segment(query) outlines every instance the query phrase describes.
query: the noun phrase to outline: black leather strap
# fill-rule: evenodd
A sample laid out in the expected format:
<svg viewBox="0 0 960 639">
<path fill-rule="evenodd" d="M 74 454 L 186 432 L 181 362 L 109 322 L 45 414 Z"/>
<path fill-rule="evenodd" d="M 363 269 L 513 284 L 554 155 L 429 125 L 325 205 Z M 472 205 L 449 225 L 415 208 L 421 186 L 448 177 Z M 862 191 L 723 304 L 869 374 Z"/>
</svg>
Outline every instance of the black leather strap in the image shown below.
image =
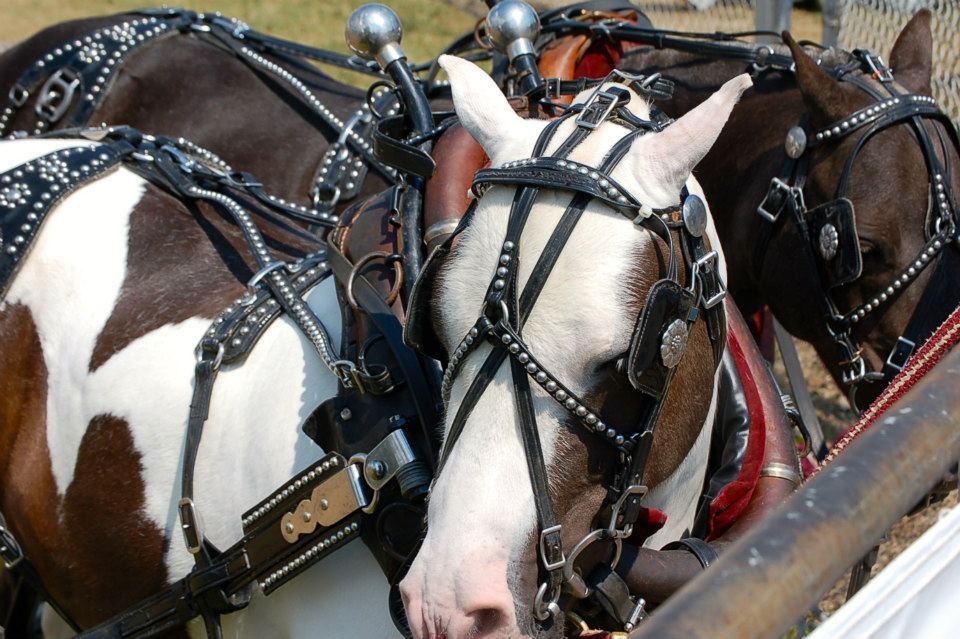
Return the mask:
<svg viewBox="0 0 960 639">
<path fill-rule="evenodd" d="M 682 549 L 694 555 L 704 569 L 716 561 L 719 557 L 718 553 L 704 540 L 693 537 L 688 537 L 683 539 L 670 543 L 663 547 L 662 550 L 673 550 Z"/>
</svg>

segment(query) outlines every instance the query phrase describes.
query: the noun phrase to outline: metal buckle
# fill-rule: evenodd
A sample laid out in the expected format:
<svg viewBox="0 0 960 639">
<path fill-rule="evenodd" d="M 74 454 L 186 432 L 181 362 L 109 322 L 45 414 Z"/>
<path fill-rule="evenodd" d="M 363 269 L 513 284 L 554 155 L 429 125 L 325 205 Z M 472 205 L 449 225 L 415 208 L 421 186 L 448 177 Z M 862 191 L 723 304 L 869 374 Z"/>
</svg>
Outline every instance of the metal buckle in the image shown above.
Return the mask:
<svg viewBox="0 0 960 639">
<path fill-rule="evenodd" d="M 379 490 L 385 485 L 406 465 L 418 459 L 402 430 L 394 430 L 382 440 L 363 458 L 363 477 L 367 484 L 374 490 Z"/>
<path fill-rule="evenodd" d="M 8 570 L 13 569 L 23 561 L 25 557 L 24 553 L 19 543 L 8 528 L 5 520 L 0 514 L 0 558 L 2 558 L 4 567 Z"/>
<path fill-rule="evenodd" d="M 589 98 L 580 114 L 576 118 L 575 122 L 577 126 L 591 130 L 598 128 L 614 110 L 619 102 L 619 95 L 609 91 L 598 88 Z M 601 98 L 609 100 L 599 118 L 596 122 L 587 119 L 587 115 L 590 108 Z"/>
<path fill-rule="evenodd" d="M 80 85 L 80 77 L 73 71 L 66 69 L 59 69 L 49 77 L 43 86 L 39 95 L 35 109 L 37 114 L 51 123 L 58 121 L 66 112 L 69 108 L 76 92 Z"/>
<path fill-rule="evenodd" d="M 916 343 L 900 335 L 896 344 L 891 351 L 886 361 L 886 365 L 894 369 L 899 373 L 905 367 L 912 355 L 916 347 Z"/>
<path fill-rule="evenodd" d="M 190 498 L 182 498 L 179 502 L 179 511 L 181 523 L 181 528 L 188 552 L 195 555 L 199 553 L 202 548 L 203 536 L 199 525 L 197 513 L 194 504 Z"/>
<path fill-rule="evenodd" d="M 850 360 L 841 365 L 841 381 L 844 386 L 849 386 L 863 379 L 866 374 L 866 365 L 861 355 L 858 353 Z"/>
<path fill-rule="evenodd" d="M 196 355 L 197 364 L 207 361 L 211 361 L 207 354 L 213 353 L 212 365 L 214 370 L 218 370 L 222 362 L 225 348 L 223 342 L 211 338 L 205 339 L 198 345 Z M 216 346 L 215 350 L 209 347 Z"/>
<path fill-rule="evenodd" d="M 563 568 L 566 563 L 566 559 L 561 548 L 560 559 L 552 563 L 547 561 L 547 554 L 546 537 L 555 533 L 559 535 L 562 530 L 562 525 L 558 524 L 541 531 L 540 536 L 539 547 L 541 559 L 545 568 L 548 572 Z"/>
<path fill-rule="evenodd" d="M 29 97 L 29 91 L 18 84 L 16 84 L 9 90 L 8 97 L 13 106 L 17 108 L 22 107 Z"/>
<path fill-rule="evenodd" d="M 693 263 L 691 270 L 691 287 L 688 289 L 697 296 L 699 304 L 703 306 L 705 310 L 709 310 L 721 302 L 726 295 L 726 288 L 717 271 L 718 265 L 718 254 L 715 250 L 707 253 Z M 703 297 L 707 286 L 701 281 L 703 274 L 710 272 L 716 272 L 716 280 L 719 286 L 719 291 L 708 298 Z"/>
<path fill-rule="evenodd" d="M 626 525 L 623 530 L 616 528 L 617 519 L 628 498 L 635 495 L 641 500 L 649 490 L 645 485 L 635 484 L 628 487 L 618 499 L 612 508 L 610 519 L 606 531 L 611 539 L 624 539 L 630 536 L 633 530 L 633 523 Z"/>
<path fill-rule="evenodd" d="M 885 83 L 895 81 L 892 73 L 879 54 L 876 54 L 870 51 L 865 50 L 863 53 L 863 60 L 867 65 L 873 77 L 881 82 Z"/>
<path fill-rule="evenodd" d="M 757 213 L 769 222 L 772 223 L 776 222 L 788 199 L 794 189 L 789 185 L 778 177 L 774 177 L 763 200 L 757 208 Z M 772 206 L 776 204 L 780 204 L 777 206 Z"/>
</svg>

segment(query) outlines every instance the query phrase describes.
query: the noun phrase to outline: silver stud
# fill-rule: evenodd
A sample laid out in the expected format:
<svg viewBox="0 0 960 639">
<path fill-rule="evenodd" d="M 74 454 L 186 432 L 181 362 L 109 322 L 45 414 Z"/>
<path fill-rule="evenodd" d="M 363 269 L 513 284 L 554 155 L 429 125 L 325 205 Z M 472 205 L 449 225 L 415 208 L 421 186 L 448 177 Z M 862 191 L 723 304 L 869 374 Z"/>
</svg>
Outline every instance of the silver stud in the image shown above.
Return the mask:
<svg viewBox="0 0 960 639">
<path fill-rule="evenodd" d="M 564 405 L 568 410 L 574 410 L 577 406 L 576 402 L 573 398 L 569 398 L 565 400 Z"/>
<path fill-rule="evenodd" d="M 556 391 L 558 387 L 557 383 L 551 380 L 551 381 L 547 382 L 545 386 L 546 390 L 551 393 L 555 392 Z"/>
<path fill-rule="evenodd" d="M 560 401 L 563 401 L 567 399 L 568 395 L 565 391 L 561 390 L 557 390 L 555 394 L 556 399 Z"/>
</svg>

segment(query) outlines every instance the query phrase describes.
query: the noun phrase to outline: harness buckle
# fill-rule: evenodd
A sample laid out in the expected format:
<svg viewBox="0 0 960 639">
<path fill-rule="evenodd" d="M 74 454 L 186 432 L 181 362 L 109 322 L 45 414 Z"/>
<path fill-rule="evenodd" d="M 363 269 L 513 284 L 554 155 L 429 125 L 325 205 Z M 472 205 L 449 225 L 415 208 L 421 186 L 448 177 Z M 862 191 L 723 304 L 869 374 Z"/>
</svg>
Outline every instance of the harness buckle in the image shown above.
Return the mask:
<svg viewBox="0 0 960 639">
<path fill-rule="evenodd" d="M 647 486 L 639 484 L 634 484 L 627 487 L 614 504 L 611 510 L 610 520 L 606 529 L 606 534 L 612 539 L 626 539 L 633 533 L 633 522 L 626 523 L 623 529 L 617 528 L 617 521 L 628 500 L 635 497 L 638 500 L 642 499 L 648 491 Z"/>
<path fill-rule="evenodd" d="M 179 502 L 179 511 L 181 523 L 181 528 L 187 550 L 194 555 L 198 554 L 202 550 L 203 535 L 200 529 L 198 517 L 193 501 L 189 498 L 182 498 Z"/>
<path fill-rule="evenodd" d="M 841 381 L 844 386 L 850 386 L 858 382 L 864 378 L 866 374 L 866 364 L 859 352 L 846 362 L 841 362 Z"/>
<path fill-rule="evenodd" d="M 0 513 L 0 558 L 2 558 L 5 569 L 11 570 L 21 563 L 24 559 L 25 555 L 19 543 L 7 526 L 6 521 Z"/>
<path fill-rule="evenodd" d="M 68 110 L 80 85 L 80 77 L 73 71 L 62 67 L 49 77 L 41 89 L 35 110 L 38 115 L 51 123 L 58 121 Z"/>
<path fill-rule="evenodd" d="M 763 200 L 757 208 L 757 213 L 763 218 L 771 223 L 775 223 L 787 202 L 789 198 L 794 192 L 794 188 L 782 180 L 778 177 L 774 177 L 771 181 L 770 186 Z"/>
<path fill-rule="evenodd" d="M 727 291 L 718 271 L 718 252 L 714 250 L 705 254 L 694 262 L 691 268 L 691 282 L 689 290 L 697 296 L 698 300 L 705 310 L 709 310 L 721 302 L 726 295 Z M 707 277 L 711 279 L 710 283 L 715 283 L 717 291 L 713 292 L 713 287 L 708 287 Z M 709 298 L 705 297 L 705 293 L 711 296 Z"/>
<path fill-rule="evenodd" d="M 629 93 L 625 90 L 612 87 L 608 90 L 604 90 L 598 87 L 585 103 L 582 111 L 577 117 L 575 121 L 576 125 L 586 129 L 593 130 L 599 127 L 610 115 L 619 104 L 621 99 L 625 97 L 629 98 Z M 607 100 L 599 117 L 595 121 L 589 118 L 588 114 L 591 108 L 597 104 L 601 99 Z"/>
<path fill-rule="evenodd" d="M 545 569 L 549 572 L 563 568 L 566 563 L 566 558 L 562 551 L 562 546 L 558 543 L 556 548 L 559 548 L 560 556 L 558 560 L 552 562 L 547 559 L 550 555 L 547 537 L 555 534 L 559 537 L 562 530 L 562 525 L 558 524 L 541 531 L 540 535 L 539 548 L 542 561 Z"/>
<path fill-rule="evenodd" d="M 861 50 L 861 57 L 863 61 L 867 66 L 873 78 L 881 82 L 885 83 L 894 82 L 893 74 L 880 55 L 868 50 Z"/>
<path fill-rule="evenodd" d="M 916 347 L 914 342 L 902 336 L 899 336 L 896 344 L 891 351 L 886 361 L 886 365 L 892 368 L 898 373 L 905 367 L 912 355 Z"/>
</svg>

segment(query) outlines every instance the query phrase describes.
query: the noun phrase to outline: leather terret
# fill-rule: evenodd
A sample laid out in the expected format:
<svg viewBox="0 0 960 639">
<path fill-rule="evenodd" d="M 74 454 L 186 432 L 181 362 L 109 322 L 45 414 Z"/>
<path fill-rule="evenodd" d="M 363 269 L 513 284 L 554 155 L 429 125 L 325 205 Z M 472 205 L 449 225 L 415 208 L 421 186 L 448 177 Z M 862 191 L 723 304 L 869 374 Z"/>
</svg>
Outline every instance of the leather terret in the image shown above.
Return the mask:
<svg viewBox="0 0 960 639">
<path fill-rule="evenodd" d="M 853 204 L 848 198 L 838 198 L 807 211 L 807 221 L 814 252 L 820 258 L 825 287 L 832 288 L 849 283 L 857 279 L 862 271 L 862 262 Z M 836 228 L 838 235 L 838 244 L 836 254 L 830 259 L 824 259 L 819 246 L 821 230 L 828 222 Z"/>
<path fill-rule="evenodd" d="M 680 319 L 686 324 L 690 312 L 696 305 L 697 301 L 692 294 L 674 281 L 662 278 L 652 286 L 636 325 L 630 344 L 627 372 L 629 380 L 634 387 L 657 398 L 661 397 L 666 388 L 670 370 L 664 365 L 660 356 L 661 335 L 674 320 Z"/>
</svg>

